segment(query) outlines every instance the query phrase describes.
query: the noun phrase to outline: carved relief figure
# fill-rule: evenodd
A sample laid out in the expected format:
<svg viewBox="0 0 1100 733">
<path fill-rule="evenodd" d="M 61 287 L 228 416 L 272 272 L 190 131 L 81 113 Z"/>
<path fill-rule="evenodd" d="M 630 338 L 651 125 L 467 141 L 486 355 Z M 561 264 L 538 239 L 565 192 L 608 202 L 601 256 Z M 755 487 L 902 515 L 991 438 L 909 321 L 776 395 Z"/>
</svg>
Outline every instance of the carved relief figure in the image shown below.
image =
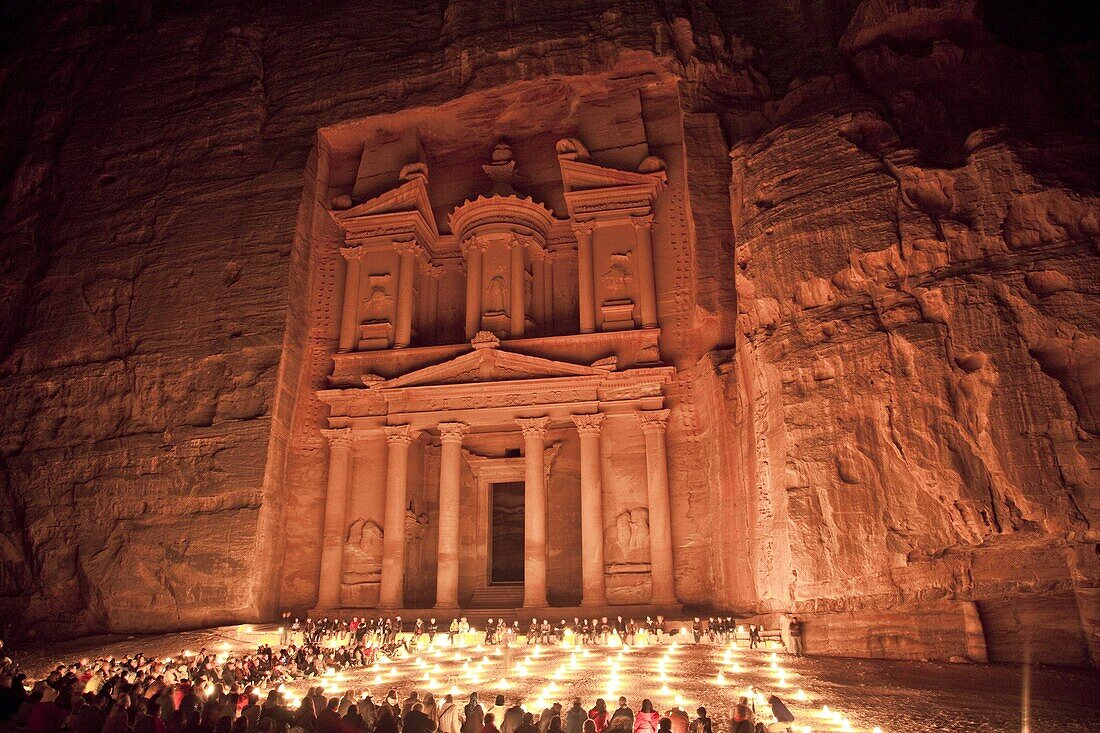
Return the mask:
<svg viewBox="0 0 1100 733">
<path fill-rule="evenodd" d="M 426 513 L 417 514 L 414 502 L 410 501 L 406 511 L 406 544 L 418 544 L 423 538 L 427 531 L 428 517 Z"/>
<path fill-rule="evenodd" d="M 345 540 L 344 566 L 343 570 L 345 583 L 352 583 L 376 581 L 381 566 L 383 530 L 381 526 L 369 519 L 358 517 L 350 524 Z"/>
<path fill-rule="evenodd" d="M 486 310 L 491 313 L 503 313 L 506 311 L 507 293 L 503 275 L 498 273 L 491 279 L 487 289 L 486 304 Z"/>
<path fill-rule="evenodd" d="M 366 320 L 377 320 L 383 317 L 394 301 L 393 296 L 387 293 L 387 288 L 392 276 L 388 273 L 369 276 L 367 293 L 363 301 L 363 312 Z"/>
<path fill-rule="evenodd" d="M 350 525 L 346 539 L 346 546 L 357 550 L 367 557 L 381 557 L 383 531 L 381 527 L 373 521 L 361 517 L 354 520 Z"/>
<path fill-rule="evenodd" d="M 607 289 L 609 299 L 621 298 L 627 294 L 627 290 L 633 280 L 631 264 L 633 253 L 628 251 L 623 253 L 612 253 L 609 258 L 609 268 L 601 275 L 601 280 Z"/>
<path fill-rule="evenodd" d="M 620 562 L 644 562 L 649 550 L 649 535 L 648 510 L 644 507 L 637 507 L 623 511 L 615 519 L 615 536 Z"/>
</svg>

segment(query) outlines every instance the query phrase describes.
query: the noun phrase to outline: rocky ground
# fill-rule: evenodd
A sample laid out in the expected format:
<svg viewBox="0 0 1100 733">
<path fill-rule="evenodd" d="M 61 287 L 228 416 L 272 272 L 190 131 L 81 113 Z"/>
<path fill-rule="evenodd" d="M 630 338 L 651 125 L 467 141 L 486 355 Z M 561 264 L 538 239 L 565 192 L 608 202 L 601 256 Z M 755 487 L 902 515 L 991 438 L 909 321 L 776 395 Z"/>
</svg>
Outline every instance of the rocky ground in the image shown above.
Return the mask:
<svg viewBox="0 0 1100 733">
<path fill-rule="evenodd" d="M 872 731 L 876 726 L 886 732 L 1027 730 L 1022 724 L 1023 698 L 1028 698 L 1030 731 L 1092 731 L 1100 724 L 1100 678 L 1094 673 L 1044 667 L 1023 668 L 1016 665 L 964 665 L 823 658 L 796 658 L 769 650 L 727 650 L 727 646 L 682 645 L 669 654 L 669 646 L 631 649 L 619 658 L 617 649 L 591 648 L 587 656 L 569 649 L 546 647 L 529 660 L 530 648 L 522 645 L 509 653 L 471 645 L 457 650 L 428 651 L 368 670 L 360 670 L 326 681 L 330 689 L 370 690 L 379 698 L 392 686 L 404 697 L 410 689 L 466 694 L 476 689 L 483 700 L 501 690 L 527 700 L 529 707 L 580 696 L 587 705 L 598 696 L 627 695 L 633 705 L 650 696 L 662 711 L 679 701 L 691 712 L 700 704 L 707 706 L 721 731 L 728 731 L 729 709 L 749 685 L 762 694 L 775 693 L 786 699 L 801 725 L 816 731 L 843 731 L 846 718 L 854 731 Z M 161 657 L 184 651 L 242 649 L 260 640 L 275 638 L 271 629 L 250 634 L 229 628 L 144 637 L 95 637 L 14 651 L 15 658 L 32 674 L 40 674 L 58 662 L 105 654 L 116 655 L 141 651 Z M 660 679 L 659 662 L 667 655 L 667 682 Z M 288 686 L 298 695 L 313 682 L 305 681 Z M 463 667 L 476 668 L 484 657 L 475 683 Z M 824 705 L 841 716 L 841 721 L 823 713 Z M 617 669 L 618 684 L 612 684 L 610 669 Z"/>
</svg>

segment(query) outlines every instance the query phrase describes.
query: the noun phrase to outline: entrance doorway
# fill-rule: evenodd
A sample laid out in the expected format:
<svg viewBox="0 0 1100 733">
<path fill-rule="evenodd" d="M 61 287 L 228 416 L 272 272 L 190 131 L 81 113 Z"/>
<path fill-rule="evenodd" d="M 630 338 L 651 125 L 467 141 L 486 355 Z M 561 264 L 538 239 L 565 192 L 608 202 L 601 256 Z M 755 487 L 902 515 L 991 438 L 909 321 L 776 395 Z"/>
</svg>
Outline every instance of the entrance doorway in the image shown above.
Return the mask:
<svg viewBox="0 0 1100 733">
<path fill-rule="evenodd" d="M 491 539 L 490 584 L 522 584 L 524 580 L 524 482 L 502 482 L 491 484 Z"/>
</svg>

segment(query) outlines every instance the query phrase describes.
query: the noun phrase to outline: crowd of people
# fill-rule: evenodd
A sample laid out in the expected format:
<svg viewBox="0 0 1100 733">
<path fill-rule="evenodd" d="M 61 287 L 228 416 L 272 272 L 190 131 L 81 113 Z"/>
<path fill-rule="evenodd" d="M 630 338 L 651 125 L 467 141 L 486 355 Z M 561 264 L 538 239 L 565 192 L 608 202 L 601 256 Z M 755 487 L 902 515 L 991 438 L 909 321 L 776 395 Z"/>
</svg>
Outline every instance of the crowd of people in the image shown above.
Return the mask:
<svg viewBox="0 0 1100 733">
<path fill-rule="evenodd" d="M 638 643 L 650 645 L 663 644 L 668 635 L 665 619 L 659 615 L 639 622 L 632 618 L 614 617 L 560 619 L 557 623 L 548 618 L 531 620 L 525 631 L 518 620 L 488 619 L 479 641 L 487 646 L 518 644 L 521 638 L 528 645 L 540 644 L 549 645 L 566 643 L 584 646 L 617 643 L 632 646 Z M 442 625 L 434 618 L 404 621 L 401 616 L 369 618 L 354 617 L 349 621 L 325 618 L 290 621 L 289 615 L 281 632 L 281 644 L 286 645 L 294 642 L 315 643 L 334 638 L 340 644 L 381 649 L 389 653 L 424 639 L 431 645 L 437 636 L 445 634 L 450 643 L 474 631 L 465 617 L 454 618 Z M 763 639 L 763 628 L 753 624 L 746 627 L 738 625 L 732 617 L 711 617 L 705 620 L 695 617 L 691 623 L 691 634 L 695 643 L 729 644 L 743 637 L 751 648 L 758 648 Z M 802 655 L 801 623 L 794 618 L 789 625 L 793 653 Z"/>
<path fill-rule="evenodd" d="M 400 617 L 344 621 L 333 619 L 295 621 L 280 628 L 280 645 L 261 644 L 248 654 L 203 649 L 160 659 L 139 654 L 83 660 L 55 667 L 47 676 L 31 683 L 8 658 L 0 660 L 0 721 L 11 721 L 29 733 L 273 733 L 623 733 L 714 733 L 714 724 L 704 708 L 698 708 L 694 720 L 679 706 L 660 714 L 646 698 L 635 713 L 621 697 L 618 708 L 610 712 L 602 699 L 585 708 L 578 697 L 567 710 L 558 702 L 543 710 L 525 710 L 519 697 L 507 705 L 504 695 L 497 695 L 492 705 L 482 706 L 475 693 L 460 703 L 447 694 L 442 700 L 413 692 L 400 701 L 394 688 L 381 700 L 350 690 L 336 692 L 327 684 L 313 685 L 302 699 L 285 693 L 283 683 L 310 677 L 322 681 L 335 670 L 371 666 L 379 655 L 398 656 L 424 635 L 430 644 L 438 633 L 456 635 L 474 633 L 465 619 L 452 619 L 443 630 L 434 619 L 415 621 L 407 631 Z M 577 644 L 605 643 L 614 636 L 633 641 L 644 633 L 660 644 L 664 621 L 659 617 L 640 626 L 627 619 L 577 621 L 572 625 L 531 622 L 525 643 L 551 643 L 575 632 Z M 782 701 L 773 695 L 766 706 L 768 722 L 759 719 L 754 700 L 743 698 L 734 706 L 729 726 L 731 733 L 789 730 L 794 719 Z M 703 627 L 697 618 L 691 627 L 697 643 L 709 636 L 716 641 L 731 637 L 737 630 L 729 623 Z M 519 629 L 502 621 L 489 625 L 479 642 L 509 644 Z"/>
</svg>

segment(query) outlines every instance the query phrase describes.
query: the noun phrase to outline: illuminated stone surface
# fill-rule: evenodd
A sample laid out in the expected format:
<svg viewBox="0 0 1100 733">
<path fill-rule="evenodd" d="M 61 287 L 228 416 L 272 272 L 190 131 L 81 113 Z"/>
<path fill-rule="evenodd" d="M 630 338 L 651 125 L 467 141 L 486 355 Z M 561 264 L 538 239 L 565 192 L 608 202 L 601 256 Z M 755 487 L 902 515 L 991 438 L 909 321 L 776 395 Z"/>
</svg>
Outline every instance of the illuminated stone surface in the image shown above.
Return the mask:
<svg viewBox="0 0 1100 733">
<path fill-rule="evenodd" d="M 808 648 L 824 653 L 907 657 L 1021 659 L 1026 630 L 1037 662 L 1095 663 L 1098 583 L 1097 405 L 1100 400 L 1095 142 L 1064 123 L 1061 103 L 1091 92 L 1053 75 L 1041 55 L 1000 44 L 965 3 L 868 3 L 852 12 L 834 3 L 778 3 L 720 18 L 701 3 L 671 21 L 640 2 L 605 10 L 583 1 L 504 18 L 482 2 L 452 2 L 445 7 L 346 8 L 314 19 L 294 11 L 121 18 L 122 31 L 66 16 L 15 54 L 10 78 L 35 81 L 5 97 L 5 127 L 27 131 L 22 145 L 7 140 L 0 330 L 3 425 L 0 584 L 4 621 L 50 633 L 166 629 L 265 617 L 273 608 L 307 608 L 333 596 L 347 607 L 374 605 L 385 559 L 386 442 L 351 439 L 346 482 L 333 482 L 326 430 L 341 413 L 317 393 L 372 384 L 462 357 L 483 329 L 503 341 L 499 349 L 616 376 L 658 360 L 675 368 L 648 409 L 669 409 L 666 456 L 675 598 L 746 614 L 802 613 Z M 616 602 L 647 603 L 653 547 L 648 445 L 634 418 L 612 418 L 601 429 L 605 594 Z M 572 412 L 561 412 L 548 479 L 547 587 L 550 603 L 575 604 L 597 585 L 582 575 L 582 448 Z M 435 604 L 440 455 L 433 424 L 409 449 L 404 559 L 405 605 Z M 452 222 L 474 233 L 436 261 L 400 239 L 383 271 L 359 259 L 339 218 L 397 189 L 447 236 Z M 614 249 L 589 228 L 567 181 L 608 175 L 664 178 L 651 208 L 613 225 Z M 478 229 L 479 195 L 511 185 L 502 139 L 512 146 L 531 244 Z M 459 536 L 458 599 L 467 603 L 484 573 L 484 539 L 473 531 Z M 479 515 L 472 470 L 462 463 L 462 517 Z M 325 503 L 334 486 L 349 497 L 343 513 Z M 359 310 L 345 304 L 346 282 L 357 282 Z M 485 278 L 472 286 L 464 271 L 477 261 Z M 486 454 L 518 447 L 502 437 Z"/>
<path fill-rule="evenodd" d="M 1002 665 L 977 668 L 971 665 L 790 657 L 780 652 L 774 659 L 789 687 L 778 687 L 780 673 L 772 668 L 772 651 L 739 649 L 727 658 L 725 645 L 682 645 L 666 666 L 667 682 L 660 680 L 658 665 L 669 647 L 634 648 L 618 663 L 615 650 L 592 647 L 590 658 L 578 653 L 577 669 L 570 667 L 570 651 L 545 646 L 540 657 L 524 664 L 531 649 L 522 645 L 511 650 L 513 664 L 527 666 L 528 676 L 511 675 L 507 691 L 495 687 L 506 655 L 495 656 L 492 646 L 477 654 L 473 645 L 458 651 L 473 666 L 484 656 L 491 658 L 480 683 L 472 685 L 449 649 L 437 657 L 427 650 L 418 655 L 426 666 L 415 665 L 416 656 L 374 669 L 347 671 L 344 680 L 324 682 L 333 688 L 371 691 L 377 701 L 393 686 L 405 697 L 410 690 L 429 691 L 421 678 L 427 670 L 438 684 L 431 690 L 438 697 L 454 685 L 462 696 L 476 689 L 483 704 L 498 692 L 525 700 L 528 711 L 541 696 L 548 704 L 558 700 L 567 708 L 576 695 L 589 707 L 597 697 L 605 697 L 613 708 L 617 695 L 626 694 L 635 710 L 643 697 L 651 697 L 659 711 L 664 712 L 681 696 L 690 714 L 699 704 L 705 705 L 719 732 L 728 732 L 732 707 L 750 684 L 760 694 L 778 693 L 797 717 L 796 731 L 806 724 L 819 733 L 840 733 L 843 725 L 822 713 L 823 705 L 850 721 L 853 730 L 868 733 L 877 725 L 886 733 L 956 731 L 1004 731 L 1020 729 L 1022 683 L 1020 669 Z M 1090 672 L 1033 668 L 1030 679 L 1031 730 L 1090 731 L 1100 710 L 1100 684 Z M 245 649 L 231 628 L 114 642 L 54 644 L 51 648 L 20 659 L 37 675 L 59 662 L 104 654 L 123 655 L 141 650 L 159 657 L 206 648 L 213 651 Z M 620 687 L 608 690 L 609 672 L 605 656 L 615 661 Z M 299 696 L 318 680 L 302 680 L 287 687 Z M 551 682 L 558 685 L 556 693 L 543 694 Z M 560 667 L 564 667 L 560 679 L 553 678 Z"/>
</svg>

